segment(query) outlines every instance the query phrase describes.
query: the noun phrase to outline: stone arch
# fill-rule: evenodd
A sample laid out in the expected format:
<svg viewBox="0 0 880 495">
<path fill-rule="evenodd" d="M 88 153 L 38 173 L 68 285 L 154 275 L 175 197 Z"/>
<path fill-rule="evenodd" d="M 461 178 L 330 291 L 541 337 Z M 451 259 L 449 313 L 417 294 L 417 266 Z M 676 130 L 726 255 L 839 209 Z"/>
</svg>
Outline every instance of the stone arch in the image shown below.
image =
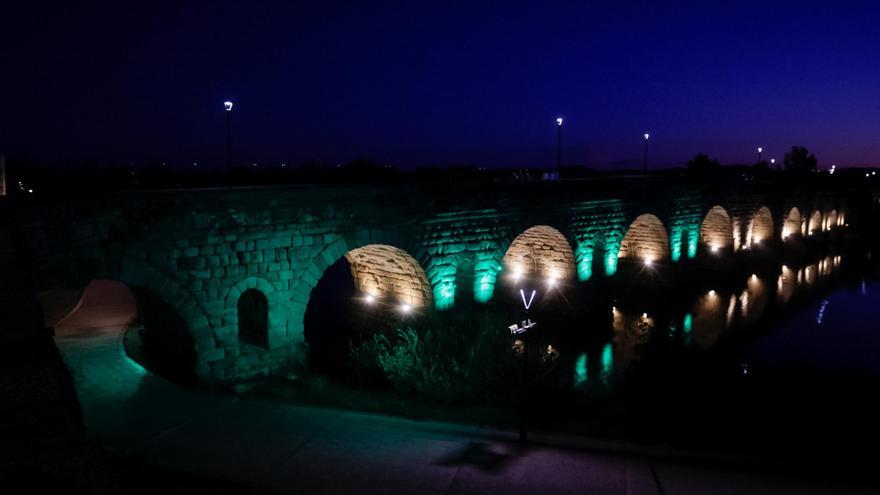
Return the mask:
<svg viewBox="0 0 880 495">
<path fill-rule="evenodd" d="M 344 256 L 353 248 L 349 246 L 361 247 L 370 244 L 382 244 L 398 248 L 405 252 L 415 260 L 419 267 L 428 267 L 425 274 L 429 284 L 435 288 L 440 281 L 431 277 L 431 258 L 421 244 L 413 241 L 409 242 L 403 239 L 398 231 L 369 229 L 358 231 L 352 234 L 340 237 L 325 245 L 323 249 L 314 256 L 308 266 L 302 271 L 293 288 L 288 306 L 287 335 L 292 343 L 300 344 L 304 343 L 304 319 L 306 310 L 311 292 L 327 268 Z"/>
<path fill-rule="evenodd" d="M 783 220 L 783 226 L 781 234 L 782 241 L 793 235 L 799 234 L 801 230 L 802 219 L 800 211 L 797 207 L 792 207 L 785 216 Z"/>
<path fill-rule="evenodd" d="M 834 228 L 837 224 L 838 212 L 834 209 L 833 209 L 827 213 L 825 217 L 824 224 L 824 230 L 830 230 Z"/>
<path fill-rule="evenodd" d="M 773 238 L 773 234 L 774 230 L 772 213 L 766 206 L 762 206 L 755 211 L 752 217 L 747 234 L 747 245 L 756 245 Z"/>
<path fill-rule="evenodd" d="M 511 242 L 503 258 L 503 264 L 505 271 L 516 277 L 523 276 L 532 277 L 549 278 L 561 280 L 572 280 L 577 276 L 574 253 L 568 240 L 559 230 L 547 225 L 537 225 L 525 230 Z"/>
<path fill-rule="evenodd" d="M 807 229 L 808 236 L 817 232 L 821 231 L 822 223 L 823 220 L 821 211 L 815 210 L 810 217 Z"/>
<path fill-rule="evenodd" d="M 711 208 L 706 215 L 703 220 L 700 227 L 700 242 L 712 251 L 717 251 L 731 247 L 733 244 L 733 229 L 731 220 L 725 208 L 716 205 Z"/>
<path fill-rule="evenodd" d="M 351 267 L 352 274 L 357 290 L 372 297 L 390 297 L 393 301 L 416 308 L 430 308 L 432 301 L 432 290 L 426 274 L 416 259 L 402 249 L 383 244 L 371 244 L 348 251 L 345 255 Z"/>
<path fill-rule="evenodd" d="M 618 258 L 625 259 L 640 259 L 646 261 L 655 261 L 667 258 L 670 252 L 667 232 L 662 222 L 654 214 L 642 214 L 631 223 L 624 236 L 618 254 Z"/>
<path fill-rule="evenodd" d="M 203 309 L 187 289 L 163 273 L 141 262 L 123 258 L 119 263 L 119 272 L 110 276 L 130 286 L 147 288 L 172 308 L 183 321 L 187 330 L 192 337 L 198 360 L 195 372 L 200 379 L 207 379 L 209 373 L 208 362 L 217 359 L 222 359 L 224 355 L 222 349 L 218 349 L 212 326 Z"/>
<path fill-rule="evenodd" d="M 284 338 L 286 323 L 282 303 L 279 299 L 279 293 L 276 287 L 263 278 L 250 276 L 241 280 L 231 287 L 226 293 L 223 314 L 224 328 L 230 329 L 228 340 L 233 340 L 238 344 L 251 344 L 271 349 Z M 249 291 L 257 291 L 266 298 L 267 323 L 265 341 L 261 342 L 249 341 L 248 337 L 242 341 L 240 331 L 241 316 L 239 312 L 239 305 L 242 295 Z"/>
</svg>

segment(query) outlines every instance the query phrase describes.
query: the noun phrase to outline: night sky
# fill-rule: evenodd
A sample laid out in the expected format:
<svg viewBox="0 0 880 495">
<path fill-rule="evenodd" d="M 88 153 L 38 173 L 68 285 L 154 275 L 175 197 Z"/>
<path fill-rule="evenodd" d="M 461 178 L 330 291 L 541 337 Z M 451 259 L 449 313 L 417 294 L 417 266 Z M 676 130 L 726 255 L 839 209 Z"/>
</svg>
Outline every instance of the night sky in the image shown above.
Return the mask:
<svg viewBox="0 0 880 495">
<path fill-rule="evenodd" d="M 220 2 L 190 3 L 128 2 L 52 5 L 11 0 L 0 7 L 0 89 L 0 154 L 65 164 L 90 159 L 143 165 L 151 162 L 223 164 L 225 157 L 224 98 L 236 101 L 233 117 L 235 159 L 269 165 L 313 160 L 335 163 L 366 156 L 404 169 L 422 165 L 543 166 L 555 163 L 556 116 L 564 116 L 564 163 L 611 169 L 640 164 L 643 132 L 650 131 L 652 166 L 681 165 L 699 151 L 726 163 L 754 163 L 759 145 L 765 148 L 764 157 L 781 160 L 786 149 L 801 144 L 817 155 L 820 167 L 880 164 L 880 7 L 827 2 L 819 8 L 800 2 L 768 6 L 766 2 L 700 2 L 670 6 L 670 2 L 537 3 L 522 7 L 474 2 L 362 2 L 357 6 L 318 2 Z"/>
</svg>

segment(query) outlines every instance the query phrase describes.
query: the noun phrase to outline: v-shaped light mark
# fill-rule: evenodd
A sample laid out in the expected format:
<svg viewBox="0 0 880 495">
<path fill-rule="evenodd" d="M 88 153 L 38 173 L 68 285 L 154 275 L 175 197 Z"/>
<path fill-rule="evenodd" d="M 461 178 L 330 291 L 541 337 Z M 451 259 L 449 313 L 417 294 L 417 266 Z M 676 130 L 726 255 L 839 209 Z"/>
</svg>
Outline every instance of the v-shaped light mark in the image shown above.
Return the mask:
<svg viewBox="0 0 880 495">
<path fill-rule="evenodd" d="M 525 309 L 529 309 L 531 304 L 532 304 L 536 291 L 532 289 L 531 295 L 527 303 L 525 295 L 523 289 L 520 289 L 521 297 L 525 307 Z"/>
</svg>

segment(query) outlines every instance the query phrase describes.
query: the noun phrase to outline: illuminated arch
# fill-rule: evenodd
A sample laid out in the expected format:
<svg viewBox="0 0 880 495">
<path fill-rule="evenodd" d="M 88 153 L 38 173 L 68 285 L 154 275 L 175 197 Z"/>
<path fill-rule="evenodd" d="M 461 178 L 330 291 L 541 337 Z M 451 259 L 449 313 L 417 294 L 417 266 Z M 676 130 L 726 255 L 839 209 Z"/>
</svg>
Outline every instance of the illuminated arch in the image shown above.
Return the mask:
<svg viewBox="0 0 880 495">
<path fill-rule="evenodd" d="M 432 290 L 426 274 L 416 259 L 403 250 L 389 245 L 371 244 L 348 251 L 345 256 L 351 267 L 352 276 L 357 290 L 371 296 L 385 298 L 400 304 L 405 304 L 415 308 L 430 308 L 432 304 Z"/>
<path fill-rule="evenodd" d="M 515 277 L 521 276 L 571 280 L 576 277 L 576 267 L 573 250 L 564 235 L 555 228 L 544 225 L 539 225 L 528 229 L 513 240 L 503 259 L 503 264 L 506 271 Z"/>
<path fill-rule="evenodd" d="M 824 222 L 824 230 L 830 230 L 836 226 L 837 226 L 838 214 L 836 210 L 832 209 L 826 216 Z"/>
<path fill-rule="evenodd" d="M 802 219 L 801 214 L 797 207 L 792 207 L 786 215 L 783 221 L 783 226 L 781 234 L 781 238 L 784 240 L 793 235 L 800 233 L 801 229 Z"/>
<path fill-rule="evenodd" d="M 754 245 L 773 238 L 773 220 L 771 211 L 766 206 L 762 206 L 754 214 L 750 223 L 747 235 L 747 245 Z"/>
<path fill-rule="evenodd" d="M 822 223 L 822 215 L 820 211 L 816 209 L 810 217 L 809 220 L 807 234 L 811 235 L 817 232 L 821 231 Z"/>
<path fill-rule="evenodd" d="M 700 242 L 711 250 L 716 251 L 730 247 L 733 243 L 733 232 L 731 219 L 726 210 L 720 206 L 714 206 L 709 211 L 702 221 L 700 228 Z"/>
<path fill-rule="evenodd" d="M 643 214 L 635 219 L 629 227 L 622 241 L 618 257 L 622 259 L 638 259 L 649 261 L 664 259 L 669 256 L 669 245 L 667 232 L 662 222 L 655 216 L 651 214 Z"/>
</svg>

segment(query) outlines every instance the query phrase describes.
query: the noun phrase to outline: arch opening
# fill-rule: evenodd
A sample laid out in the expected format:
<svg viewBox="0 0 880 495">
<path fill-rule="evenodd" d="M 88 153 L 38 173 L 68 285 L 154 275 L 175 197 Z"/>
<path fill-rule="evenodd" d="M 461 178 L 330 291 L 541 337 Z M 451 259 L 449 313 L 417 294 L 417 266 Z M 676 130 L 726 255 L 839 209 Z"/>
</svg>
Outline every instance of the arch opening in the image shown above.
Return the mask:
<svg viewBox="0 0 880 495">
<path fill-rule="evenodd" d="M 547 283 L 564 282 L 574 280 L 577 274 L 574 253 L 568 241 L 562 233 L 553 227 L 542 225 L 529 228 L 518 236 L 511 244 L 503 258 L 503 265 L 505 270 L 514 281 L 521 278 L 540 279 L 550 281 Z"/>
<path fill-rule="evenodd" d="M 773 220 L 771 211 L 765 206 L 761 206 L 754 214 L 750 223 L 747 235 L 747 246 L 759 245 L 763 242 L 772 239 L 773 235 Z"/>
<path fill-rule="evenodd" d="M 822 214 L 819 210 L 815 210 L 809 219 L 808 230 L 807 229 L 808 235 L 812 235 L 822 230 Z"/>
<path fill-rule="evenodd" d="M 797 235 L 801 230 L 802 219 L 801 214 L 797 207 L 792 207 L 788 212 L 785 217 L 781 234 L 782 241 L 793 235 Z"/>
<path fill-rule="evenodd" d="M 431 286 L 424 271 L 418 262 L 404 250 L 385 244 L 370 244 L 347 252 L 326 268 L 309 295 L 303 320 L 305 341 L 309 345 L 307 360 L 311 371 L 335 378 L 348 379 L 351 368 L 350 350 L 365 338 L 377 333 L 388 333 L 414 319 L 433 307 Z"/>
<path fill-rule="evenodd" d="M 824 223 L 825 223 L 824 230 L 830 230 L 837 226 L 838 218 L 838 214 L 836 210 L 832 209 L 831 211 L 827 213 Z"/>
<path fill-rule="evenodd" d="M 700 242 L 712 252 L 717 252 L 728 248 L 733 245 L 733 232 L 731 219 L 726 210 L 720 206 L 714 206 L 709 211 L 705 217 L 700 227 Z"/>
<path fill-rule="evenodd" d="M 629 227 L 621 243 L 618 259 L 626 259 L 641 260 L 648 263 L 665 259 L 670 254 L 667 232 L 662 222 L 653 214 L 643 214 L 635 219 Z"/>
<path fill-rule="evenodd" d="M 244 291 L 238 299 L 237 305 L 239 336 L 239 342 L 257 346 L 267 348 L 269 344 L 268 339 L 269 325 L 268 306 L 268 300 L 264 293 L 256 289 L 251 288 Z"/>
</svg>

